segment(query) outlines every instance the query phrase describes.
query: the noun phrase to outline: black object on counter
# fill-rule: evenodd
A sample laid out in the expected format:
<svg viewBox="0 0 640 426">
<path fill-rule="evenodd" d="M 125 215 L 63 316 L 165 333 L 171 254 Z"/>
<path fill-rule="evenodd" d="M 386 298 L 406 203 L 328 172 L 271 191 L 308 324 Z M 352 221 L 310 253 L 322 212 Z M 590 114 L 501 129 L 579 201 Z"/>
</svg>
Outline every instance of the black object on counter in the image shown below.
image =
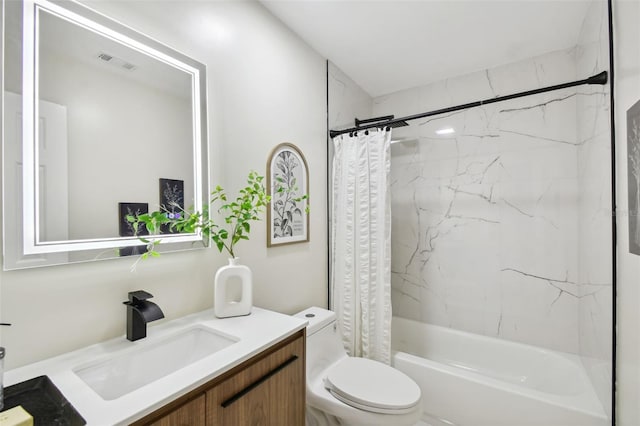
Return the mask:
<svg viewBox="0 0 640 426">
<path fill-rule="evenodd" d="M 4 411 L 20 405 L 34 418 L 34 426 L 78 426 L 85 425 L 86 421 L 82 417 L 66 399 L 50 379 L 46 376 L 41 376 L 4 388 Z"/>
</svg>

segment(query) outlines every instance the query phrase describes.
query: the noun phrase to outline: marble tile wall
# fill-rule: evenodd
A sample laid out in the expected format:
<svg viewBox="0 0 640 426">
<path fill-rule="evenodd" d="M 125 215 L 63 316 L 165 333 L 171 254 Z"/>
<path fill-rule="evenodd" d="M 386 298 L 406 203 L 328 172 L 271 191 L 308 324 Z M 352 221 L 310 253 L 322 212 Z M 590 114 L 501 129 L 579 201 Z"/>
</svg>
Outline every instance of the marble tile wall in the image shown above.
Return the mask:
<svg viewBox="0 0 640 426">
<path fill-rule="evenodd" d="M 578 162 L 579 149 L 577 105 L 583 88 L 571 88 L 424 119 L 404 128 L 394 130 L 394 139 L 400 141 L 392 145 L 392 279 L 394 315 L 435 324 L 573 353 L 579 353 L 580 329 L 578 312 L 581 299 L 578 244 L 580 240 L 578 213 L 581 201 Z M 576 47 L 373 99 L 373 115 L 393 114 L 402 116 L 574 80 L 576 76 Z M 454 128 L 456 133 L 440 136 L 435 131 L 447 127 Z"/>
<path fill-rule="evenodd" d="M 578 247 L 579 261 L 578 265 L 579 353 L 597 393 L 607 413 L 611 415 L 612 339 L 612 280 L 611 173 L 610 94 L 608 86 L 585 86 L 579 91 L 583 94 L 577 98 L 578 182 L 579 188 L 578 229 L 579 242 Z M 588 76 L 609 68 L 607 2 L 593 2 L 588 11 L 580 34 L 576 54 L 577 75 Z"/>
</svg>

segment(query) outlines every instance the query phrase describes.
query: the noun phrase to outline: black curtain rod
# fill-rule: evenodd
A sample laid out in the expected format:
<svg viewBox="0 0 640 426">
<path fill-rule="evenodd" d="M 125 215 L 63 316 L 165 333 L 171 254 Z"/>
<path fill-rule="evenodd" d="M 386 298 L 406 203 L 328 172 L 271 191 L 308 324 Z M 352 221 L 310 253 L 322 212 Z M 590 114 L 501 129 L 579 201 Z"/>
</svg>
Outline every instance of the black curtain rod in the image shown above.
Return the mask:
<svg viewBox="0 0 640 426">
<path fill-rule="evenodd" d="M 395 124 L 405 121 L 413 120 L 475 107 L 517 98 L 571 87 L 587 84 L 594 84 L 603 85 L 607 83 L 608 79 L 608 75 L 606 71 L 585 79 L 541 88 L 509 95 L 492 98 L 486 100 L 473 102 L 423 113 L 407 116 L 367 125 L 340 130 L 330 130 L 330 137 L 333 138 L 339 135 L 366 129 L 390 126 L 391 127 Z M 363 123 L 368 120 L 358 120 Z"/>
</svg>

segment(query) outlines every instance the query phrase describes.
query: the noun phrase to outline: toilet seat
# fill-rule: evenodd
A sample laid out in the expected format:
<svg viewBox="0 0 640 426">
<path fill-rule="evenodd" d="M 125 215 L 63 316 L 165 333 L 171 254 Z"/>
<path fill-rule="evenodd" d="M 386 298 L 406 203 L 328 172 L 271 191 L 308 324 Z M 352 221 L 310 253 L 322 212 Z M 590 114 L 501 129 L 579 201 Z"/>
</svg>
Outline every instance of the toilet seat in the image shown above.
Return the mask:
<svg viewBox="0 0 640 426">
<path fill-rule="evenodd" d="M 412 411 L 420 401 L 421 393 L 420 389 L 415 382 L 403 373 L 380 362 L 362 358 L 352 357 L 347 357 L 330 367 L 324 380 L 325 388 L 337 399 L 350 406 L 370 412 L 386 414 L 404 414 Z"/>
</svg>

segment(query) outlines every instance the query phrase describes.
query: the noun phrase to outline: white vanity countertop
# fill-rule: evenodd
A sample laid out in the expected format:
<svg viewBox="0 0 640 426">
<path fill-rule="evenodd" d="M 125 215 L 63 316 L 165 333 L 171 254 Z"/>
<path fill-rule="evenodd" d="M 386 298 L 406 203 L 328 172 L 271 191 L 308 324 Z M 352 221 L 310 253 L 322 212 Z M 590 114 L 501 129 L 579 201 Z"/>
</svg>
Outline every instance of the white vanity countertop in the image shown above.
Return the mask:
<svg viewBox="0 0 640 426">
<path fill-rule="evenodd" d="M 127 424 L 139 419 L 236 366 L 274 344 L 293 334 L 306 326 L 306 320 L 254 307 L 248 316 L 220 319 L 216 318 L 211 309 L 148 327 L 146 338 L 133 342 L 128 341 L 124 336 L 5 372 L 5 387 L 39 376 L 47 375 L 86 421 L 88 425 L 112 425 Z M 137 346 L 148 344 L 188 329 L 196 325 L 201 325 L 241 339 L 235 343 L 177 371 L 113 400 L 105 401 L 71 370 L 89 362 L 107 359 Z"/>
</svg>

